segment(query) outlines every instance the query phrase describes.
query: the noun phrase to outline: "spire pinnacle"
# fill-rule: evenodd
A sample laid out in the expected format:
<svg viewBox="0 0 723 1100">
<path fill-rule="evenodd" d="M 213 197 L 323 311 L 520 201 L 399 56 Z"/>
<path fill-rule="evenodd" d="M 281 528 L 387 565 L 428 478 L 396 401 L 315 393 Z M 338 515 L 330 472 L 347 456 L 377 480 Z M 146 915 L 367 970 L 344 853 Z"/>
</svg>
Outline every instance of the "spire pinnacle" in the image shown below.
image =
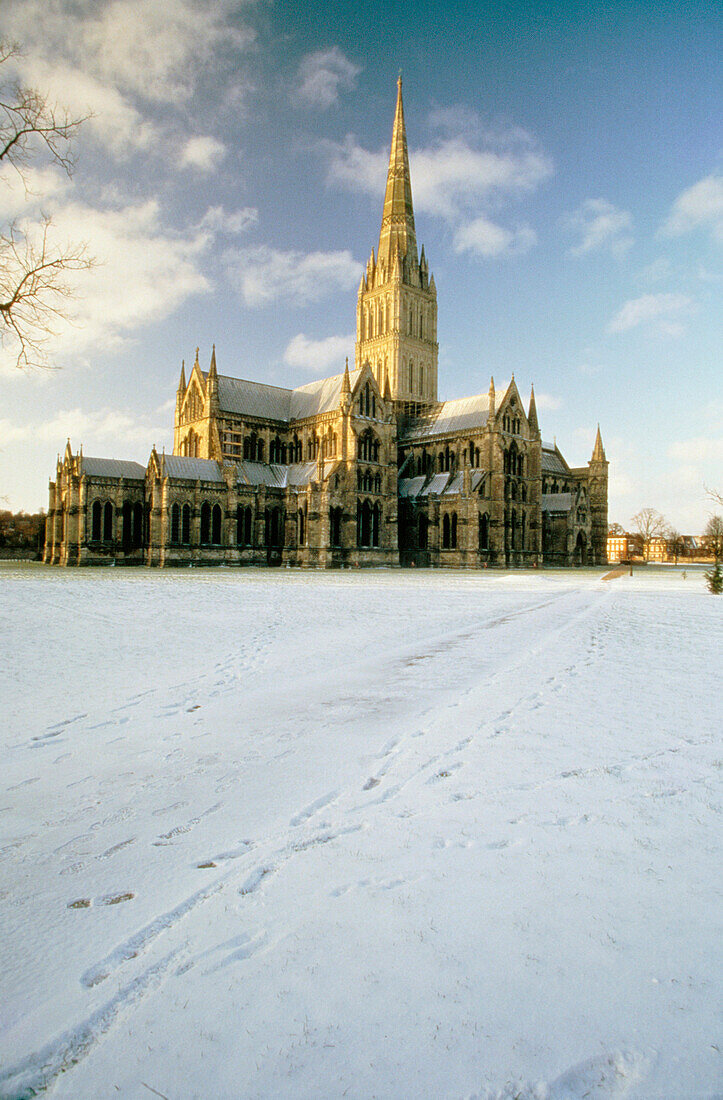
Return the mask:
<svg viewBox="0 0 723 1100">
<path fill-rule="evenodd" d="M 599 425 L 598 422 L 596 437 L 591 461 L 596 462 L 605 462 L 606 458 Z"/>
<path fill-rule="evenodd" d="M 185 393 L 186 388 L 185 369 L 185 360 L 182 360 L 182 364 L 180 377 L 178 391 L 180 393 Z"/>
<path fill-rule="evenodd" d="M 351 394 L 350 380 L 348 362 L 348 357 L 346 357 L 345 366 L 341 390 L 342 395 Z"/>
<path fill-rule="evenodd" d="M 539 430 L 534 391 L 534 384 L 531 387 L 531 392 L 528 415 L 528 420 L 530 427 L 537 431 Z"/>
<path fill-rule="evenodd" d="M 212 354 L 210 364 L 209 373 L 209 377 L 213 376 L 214 378 L 217 377 L 217 371 L 215 349 L 215 344 L 213 344 L 212 349 Z"/>
<path fill-rule="evenodd" d="M 401 72 L 397 82 L 397 97 L 391 144 L 389 164 L 378 252 L 378 258 L 390 266 L 397 248 L 415 267 L 418 262 L 410 175 L 402 96 Z"/>
</svg>

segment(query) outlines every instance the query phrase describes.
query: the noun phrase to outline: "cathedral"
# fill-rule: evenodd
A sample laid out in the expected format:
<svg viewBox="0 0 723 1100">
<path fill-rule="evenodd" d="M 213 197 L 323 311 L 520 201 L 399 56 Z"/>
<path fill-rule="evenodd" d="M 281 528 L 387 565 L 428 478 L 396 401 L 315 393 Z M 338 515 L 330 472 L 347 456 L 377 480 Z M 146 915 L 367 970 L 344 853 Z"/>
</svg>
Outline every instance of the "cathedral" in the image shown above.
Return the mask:
<svg viewBox="0 0 723 1100">
<path fill-rule="evenodd" d="M 603 564 L 606 560 L 608 466 L 599 429 L 590 461 L 584 467 L 570 467 L 557 447 L 542 441 L 533 391 L 525 405 L 514 380 L 475 396 L 438 401 L 437 290 L 423 249 L 418 253 L 400 78 L 378 248 L 371 253 L 357 293 L 355 361 L 333 376 L 290 390 L 219 373 L 214 347 L 205 371 L 197 354 L 187 379 L 183 366 L 176 396 L 173 455 L 151 451 L 148 463 L 85 456 L 68 444 L 51 483 L 44 560 L 51 564 L 283 565 L 313 568 L 378 566 L 459 567 Z"/>
</svg>

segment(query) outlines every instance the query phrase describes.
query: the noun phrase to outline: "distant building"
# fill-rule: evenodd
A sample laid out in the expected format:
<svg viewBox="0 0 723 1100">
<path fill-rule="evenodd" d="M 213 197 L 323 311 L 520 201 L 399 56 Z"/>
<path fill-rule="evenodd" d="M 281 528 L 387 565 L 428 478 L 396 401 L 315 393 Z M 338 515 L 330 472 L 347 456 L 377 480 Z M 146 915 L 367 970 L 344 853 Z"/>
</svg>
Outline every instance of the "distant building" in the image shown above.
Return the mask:
<svg viewBox="0 0 723 1100">
<path fill-rule="evenodd" d="M 207 372 L 196 358 L 187 380 L 183 367 L 176 397 L 173 455 L 151 453 L 147 465 L 73 453 L 69 441 L 50 488 L 45 561 L 59 564 L 138 563 L 161 566 L 192 563 L 281 564 L 309 567 L 400 565 L 465 567 L 600 564 L 606 561 L 608 467 L 599 427 L 590 461 L 584 467 L 570 467 L 556 445 L 542 442 L 533 392 L 526 407 L 514 379 L 475 396 L 440 402 L 438 398 L 437 290 L 423 249 L 418 255 L 400 79 L 378 250 L 372 251 L 357 294 L 355 365 L 327 378 L 290 390 L 218 373 L 215 348 Z"/>
</svg>

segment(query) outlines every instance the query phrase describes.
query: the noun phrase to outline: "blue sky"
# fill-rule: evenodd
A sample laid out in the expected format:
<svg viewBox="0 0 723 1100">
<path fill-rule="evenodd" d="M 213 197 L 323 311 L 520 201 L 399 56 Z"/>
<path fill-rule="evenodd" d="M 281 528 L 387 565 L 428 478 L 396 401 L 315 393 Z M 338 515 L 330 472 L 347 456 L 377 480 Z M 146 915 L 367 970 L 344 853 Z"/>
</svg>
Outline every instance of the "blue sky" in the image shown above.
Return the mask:
<svg viewBox="0 0 723 1100">
<path fill-rule="evenodd" d="M 47 482 L 66 437 L 89 453 L 146 460 L 152 443 L 171 449 L 174 398 L 181 361 L 192 362 L 197 345 L 205 367 L 215 341 L 220 372 L 290 386 L 336 372 L 353 352 L 356 287 L 378 233 L 398 70 L 402 70 L 418 240 L 423 243 L 438 288 L 441 398 L 479 392 L 513 374 L 524 393 L 534 381 L 544 438 L 555 439 L 572 465 L 588 460 L 599 419 L 610 464 L 610 519 L 625 524 L 641 506 L 654 506 L 685 533 L 701 530 L 711 510 L 703 485 L 723 488 L 723 396 L 721 392 L 721 249 L 723 238 L 721 11 L 719 3 L 367 3 L 241 3 L 228 0 L 5 0 L 4 32 L 24 44 L 16 75 L 90 118 L 77 141 L 77 169 L 71 182 L 39 159 L 28 197 L 7 177 L 0 191 L 0 217 L 32 220 L 40 209 L 52 215 L 58 239 L 86 240 L 98 266 L 79 280 L 74 318 L 47 347 L 54 370 L 19 373 L 7 345 L 0 354 L 0 497 L 29 510 L 46 505 Z"/>
</svg>

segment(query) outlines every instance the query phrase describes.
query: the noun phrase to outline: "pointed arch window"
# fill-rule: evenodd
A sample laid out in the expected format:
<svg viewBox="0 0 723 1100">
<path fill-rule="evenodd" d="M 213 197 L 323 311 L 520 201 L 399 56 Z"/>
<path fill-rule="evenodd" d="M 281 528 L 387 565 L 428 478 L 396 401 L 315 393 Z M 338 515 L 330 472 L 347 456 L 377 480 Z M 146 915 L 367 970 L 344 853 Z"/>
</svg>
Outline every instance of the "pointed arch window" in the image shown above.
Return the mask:
<svg viewBox="0 0 723 1100">
<path fill-rule="evenodd" d="M 96 500 L 92 506 L 92 531 L 91 535 L 92 541 L 101 541 L 102 521 L 102 505 L 100 501 Z"/>
<path fill-rule="evenodd" d="M 106 502 L 103 512 L 103 537 L 104 541 L 112 541 L 113 537 L 113 514 L 114 512 L 112 503 Z"/>
<path fill-rule="evenodd" d="M 175 545 L 179 543 L 180 539 L 180 507 L 178 503 L 173 503 L 171 510 L 171 528 L 170 539 L 171 543 Z"/>
<path fill-rule="evenodd" d="M 188 503 L 183 505 L 181 519 L 181 541 L 183 545 L 190 545 L 191 516 L 191 509 Z"/>
<path fill-rule="evenodd" d="M 222 542 L 222 510 L 219 504 L 214 504 L 212 511 L 211 538 L 212 545 L 220 545 Z"/>
</svg>

